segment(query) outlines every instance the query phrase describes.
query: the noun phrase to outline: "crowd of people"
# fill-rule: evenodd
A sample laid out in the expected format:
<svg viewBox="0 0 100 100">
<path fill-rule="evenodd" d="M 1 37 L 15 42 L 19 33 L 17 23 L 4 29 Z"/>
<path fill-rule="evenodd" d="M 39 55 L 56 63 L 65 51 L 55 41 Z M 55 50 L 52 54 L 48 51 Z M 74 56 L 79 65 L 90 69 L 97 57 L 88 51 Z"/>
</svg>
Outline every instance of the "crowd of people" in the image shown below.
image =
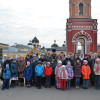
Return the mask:
<svg viewBox="0 0 100 100">
<path fill-rule="evenodd" d="M 80 89 L 78 88 L 82 87 L 85 89 L 89 89 L 87 88 L 91 85 L 95 87 L 96 87 L 96 89 L 100 90 L 100 52 L 97 56 L 96 52 L 94 55 L 93 53 L 87 54 L 76 54 L 78 53 L 73 54 L 71 53 L 65 55 L 62 51 L 61 53 L 57 55 L 55 50 L 53 50 L 52 54 L 48 53 L 40 54 L 39 57 L 33 52 L 31 54 L 27 54 L 26 58 L 24 60 L 24 57 L 15 57 L 11 58 L 8 56 L 4 56 L 3 59 L 1 66 L 2 68 L 1 80 L 3 81 L 2 90 L 7 89 L 8 89 L 11 87 L 20 86 L 24 86 L 25 84 L 27 88 L 32 88 L 30 87 L 35 86 L 39 89 L 41 89 L 41 86 L 44 86 L 46 88 L 50 88 L 55 85 L 56 89 L 69 90 L 72 88 L 70 87 L 75 87 L 75 89 Z"/>
</svg>

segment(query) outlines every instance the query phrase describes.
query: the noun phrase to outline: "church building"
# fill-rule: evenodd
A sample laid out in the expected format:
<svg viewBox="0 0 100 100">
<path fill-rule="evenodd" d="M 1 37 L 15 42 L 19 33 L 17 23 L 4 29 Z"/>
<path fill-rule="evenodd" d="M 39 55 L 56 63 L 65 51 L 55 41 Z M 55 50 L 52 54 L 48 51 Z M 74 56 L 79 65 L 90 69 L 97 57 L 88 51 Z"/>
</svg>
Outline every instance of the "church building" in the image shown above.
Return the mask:
<svg viewBox="0 0 100 100">
<path fill-rule="evenodd" d="M 67 53 L 78 53 L 83 54 L 87 53 L 87 54 L 91 52 L 96 53 L 97 51 L 97 30 L 98 32 L 97 28 L 98 22 L 97 24 L 97 19 L 92 19 L 91 14 L 91 0 L 69 0 L 69 19 L 67 19 L 66 28 L 66 43 Z"/>
</svg>

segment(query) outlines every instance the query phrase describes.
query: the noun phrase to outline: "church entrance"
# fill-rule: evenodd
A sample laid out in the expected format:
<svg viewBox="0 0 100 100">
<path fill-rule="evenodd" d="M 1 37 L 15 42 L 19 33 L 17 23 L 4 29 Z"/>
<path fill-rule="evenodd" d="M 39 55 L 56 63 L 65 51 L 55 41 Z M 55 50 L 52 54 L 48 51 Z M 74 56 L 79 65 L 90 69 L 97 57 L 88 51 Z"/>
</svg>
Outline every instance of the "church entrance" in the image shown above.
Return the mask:
<svg viewBox="0 0 100 100">
<path fill-rule="evenodd" d="M 85 43 L 86 43 L 84 38 L 79 38 L 77 42 L 77 53 L 80 54 L 85 54 Z"/>
</svg>

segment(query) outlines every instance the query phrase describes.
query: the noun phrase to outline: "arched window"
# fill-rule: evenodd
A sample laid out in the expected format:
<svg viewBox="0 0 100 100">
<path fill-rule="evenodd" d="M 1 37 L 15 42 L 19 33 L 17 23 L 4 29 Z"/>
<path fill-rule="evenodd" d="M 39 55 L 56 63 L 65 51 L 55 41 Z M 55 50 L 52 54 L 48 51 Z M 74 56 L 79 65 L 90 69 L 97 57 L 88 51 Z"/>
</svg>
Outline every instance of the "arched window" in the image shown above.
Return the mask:
<svg viewBox="0 0 100 100">
<path fill-rule="evenodd" d="M 79 15 L 83 15 L 83 4 L 81 2 L 79 5 Z"/>
</svg>

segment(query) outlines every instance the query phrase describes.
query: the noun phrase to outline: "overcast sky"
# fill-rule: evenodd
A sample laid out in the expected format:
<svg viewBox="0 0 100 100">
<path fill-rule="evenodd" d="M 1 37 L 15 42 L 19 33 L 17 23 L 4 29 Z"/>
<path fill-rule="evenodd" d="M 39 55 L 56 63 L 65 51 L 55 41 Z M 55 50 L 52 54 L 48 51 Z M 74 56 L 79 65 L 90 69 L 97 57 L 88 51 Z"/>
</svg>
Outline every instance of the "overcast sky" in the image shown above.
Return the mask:
<svg viewBox="0 0 100 100">
<path fill-rule="evenodd" d="M 40 41 L 40 43 L 42 46 L 49 47 L 54 43 L 54 40 L 56 40 L 58 45 L 61 46 L 65 40 L 67 38 L 65 37 L 66 31 L 65 32 L 66 24 L 66 19 L 69 18 L 69 0 L 0 0 L 0 43 L 5 43 L 11 45 L 15 44 L 13 43 L 18 43 L 27 45 L 30 39 L 31 41 L 34 37 L 35 35 Z M 92 0 L 92 18 L 97 19 L 99 24 L 100 22 L 100 0 Z M 98 34 L 100 33 L 100 24 L 98 26 Z M 98 43 L 100 43 L 100 35 L 98 35 L 98 39 Z"/>
</svg>

